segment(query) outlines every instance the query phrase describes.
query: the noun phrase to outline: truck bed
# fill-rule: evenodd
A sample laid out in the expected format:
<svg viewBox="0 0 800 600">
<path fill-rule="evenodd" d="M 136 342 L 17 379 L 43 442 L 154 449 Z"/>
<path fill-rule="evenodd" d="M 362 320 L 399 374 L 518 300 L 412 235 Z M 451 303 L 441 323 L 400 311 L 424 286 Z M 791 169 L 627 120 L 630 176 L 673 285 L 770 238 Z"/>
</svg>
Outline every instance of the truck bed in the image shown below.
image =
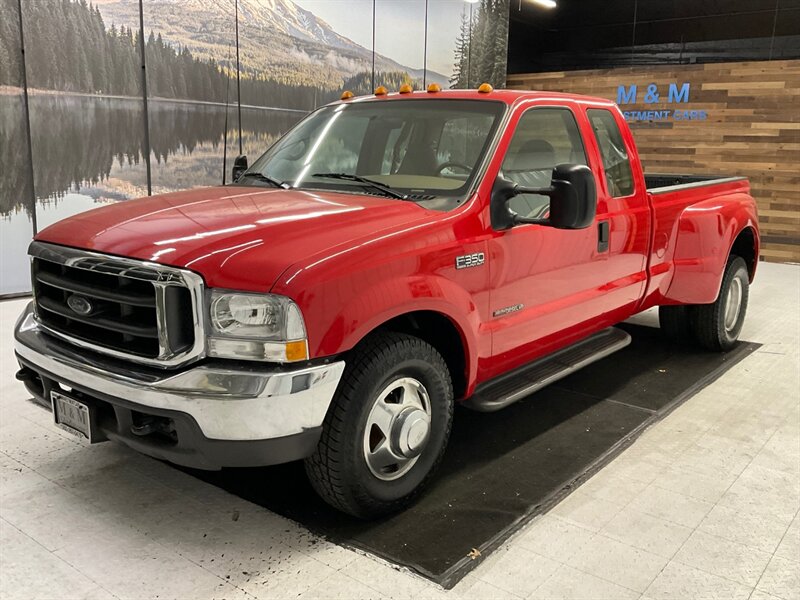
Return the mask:
<svg viewBox="0 0 800 600">
<path fill-rule="evenodd" d="M 683 174 L 645 174 L 645 181 L 648 192 L 655 194 L 671 192 L 683 189 L 713 185 L 745 179 L 744 177 L 729 176 L 727 177 Z"/>
</svg>

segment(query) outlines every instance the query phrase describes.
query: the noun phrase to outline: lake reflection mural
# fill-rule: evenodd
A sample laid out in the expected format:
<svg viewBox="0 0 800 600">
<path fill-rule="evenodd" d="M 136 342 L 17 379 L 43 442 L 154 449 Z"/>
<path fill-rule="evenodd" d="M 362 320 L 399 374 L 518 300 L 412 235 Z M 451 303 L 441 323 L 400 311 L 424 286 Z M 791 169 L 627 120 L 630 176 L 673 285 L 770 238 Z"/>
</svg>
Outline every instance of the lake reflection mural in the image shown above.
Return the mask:
<svg viewBox="0 0 800 600">
<path fill-rule="evenodd" d="M 483 0 L 473 5 L 453 0 L 238 0 L 240 35 L 240 83 L 236 82 L 235 22 L 236 0 L 149 0 L 144 3 L 144 20 L 149 146 L 145 147 L 138 0 L 40 0 L 22 3 L 29 99 L 32 161 L 28 157 L 17 0 L 0 0 L 0 269 L 0 296 L 29 291 L 26 248 L 36 228 L 107 202 L 128 201 L 148 194 L 146 156 L 150 158 L 152 194 L 223 183 L 223 154 L 227 154 L 227 173 L 240 147 L 253 160 L 309 111 L 338 98 L 344 88 L 367 94 L 379 83 L 393 89 L 406 82 L 421 90 L 423 82 L 463 88 L 489 78 L 497 86 L 504 85 L 508 0 Z M 379 37 L 373 49 L 373 21 Z M 429 30 L 423 29 L 427 10 Z"/>
</svg>

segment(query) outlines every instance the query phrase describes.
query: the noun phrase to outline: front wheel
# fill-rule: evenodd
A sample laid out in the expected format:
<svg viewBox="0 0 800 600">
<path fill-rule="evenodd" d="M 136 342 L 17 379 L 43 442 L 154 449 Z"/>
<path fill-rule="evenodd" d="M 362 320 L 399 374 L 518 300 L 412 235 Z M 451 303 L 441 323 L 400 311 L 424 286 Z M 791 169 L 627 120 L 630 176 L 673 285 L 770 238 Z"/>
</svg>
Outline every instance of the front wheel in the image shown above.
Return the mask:
<svg viewBox="0 0 800 600">
<path fill-rule="evenodd" d="M 429 480 L 442 458 L 450 433 L 453 410 L 453 392 L 451 378 L 444 359 L 431 345 L 416 337 L 397 333 L 387 332 L 372 336 L 354 350 L 323 425 L 322 437 L 314 454 L 305 461 L 306 472 L 315 491 L 327 502 L 339 510 L 360 518 L 371 518 L 402 509 L 417 496 Z"/>
</svg>

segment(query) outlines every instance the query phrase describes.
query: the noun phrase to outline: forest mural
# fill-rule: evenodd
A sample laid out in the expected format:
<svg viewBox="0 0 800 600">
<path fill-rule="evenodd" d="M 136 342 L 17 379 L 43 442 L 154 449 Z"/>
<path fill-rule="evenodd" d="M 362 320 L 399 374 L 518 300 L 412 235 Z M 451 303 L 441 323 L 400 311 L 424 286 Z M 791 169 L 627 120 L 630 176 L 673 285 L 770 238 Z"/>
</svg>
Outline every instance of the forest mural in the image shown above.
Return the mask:
<svg viewBox="0 0 800 600">
<path fill-rule="evenodd" d="M 406 82 L 418 89 L 433 81 L 445 87 L 475 87 L 485 80 L 500 88 L 505 82 L 509 0 L 481 0 L 471 4 L 461 0 L 347 0 L 333 4 L 327 0 L 146 0 L 143 13 L 150 148 L 145 148 L 138 0 L 0 0 L 0 295 L 28 291 L 25 249 L 36 228 L 103 203 L 146 196 L 149 183 L 153 193 L 222 183 L 224 153 L 228 156 L 227 169 L 240 148 L 255 158 L 306 113 L 339 97 L 344 88 L 365 95 L 379 84 L 394 90 Z M 22 10 L 32 160 L 28 160 L 19 5 Z M 239 83 L 234 33 L 239 16 Z M 151 180 L 147 180 L 145 161 L 151 164 Z M 342 3 L 353 9 L 341 16 Z"/>
</svg>

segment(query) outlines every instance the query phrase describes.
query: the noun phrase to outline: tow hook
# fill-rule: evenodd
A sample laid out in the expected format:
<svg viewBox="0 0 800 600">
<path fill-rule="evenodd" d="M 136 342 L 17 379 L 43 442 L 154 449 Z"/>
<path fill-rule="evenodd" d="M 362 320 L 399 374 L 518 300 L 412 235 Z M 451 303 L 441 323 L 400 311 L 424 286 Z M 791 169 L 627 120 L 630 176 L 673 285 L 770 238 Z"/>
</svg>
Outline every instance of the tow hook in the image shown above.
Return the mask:
<svg viewBox="0 0 800 600">
<path fill-rule="evenodd" d="M 142 437 L 157 433 L 174 438 L 175 434 L 174 425 L 170 418 L 138 414 L 131 425 L 130 430 L 133 435 Z"/>
<path fill-rule="evenodd" d="M 15 377 L 18 381 L 25 382 L 32 382 L 39 378 L 38 376 L 33 370 L 23 367 L 16 372 Z"/>
</svg>

